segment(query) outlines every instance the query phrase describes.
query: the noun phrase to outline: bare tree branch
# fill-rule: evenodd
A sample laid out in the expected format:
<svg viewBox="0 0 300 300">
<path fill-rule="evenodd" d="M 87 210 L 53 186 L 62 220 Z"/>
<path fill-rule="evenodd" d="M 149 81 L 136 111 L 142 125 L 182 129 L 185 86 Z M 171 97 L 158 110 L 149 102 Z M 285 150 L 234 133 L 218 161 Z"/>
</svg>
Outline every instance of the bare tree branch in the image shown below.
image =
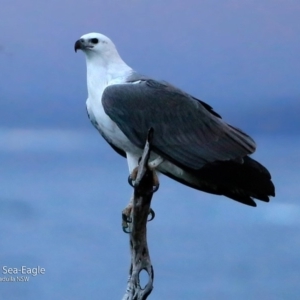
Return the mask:
<svg viewBox="0 0 300 300">
<path fill-rule="evenodd" d="M 157 191 L 158 185 L 158 181 L 156 181 L 155 172 L 148 168 L 148 162 L 150 155 L 151 142 L 154 130 L 150 129 L 148 134 L 148 138 L 137 171 L 133 172 L 136 176 L 134 187 L 134 194 L 131 212 L 131 223 L 129 223 L 130 246 L 131 258 L 131 264 L 129 272 L 129 277 L 126 292 L 122 300 L 145 300 L 152 291 L 153 285 L 154 273 L 150 258 L 147 242 L 147 219 L 150 211 L 152 211 L 154 217 L 154 212 L 150 209 L 153 192 Z M 148 274 L 148 282 L 144 288 L 141 288 L 139 275 L 142 270 L 145 270 Z"/>
</svg>

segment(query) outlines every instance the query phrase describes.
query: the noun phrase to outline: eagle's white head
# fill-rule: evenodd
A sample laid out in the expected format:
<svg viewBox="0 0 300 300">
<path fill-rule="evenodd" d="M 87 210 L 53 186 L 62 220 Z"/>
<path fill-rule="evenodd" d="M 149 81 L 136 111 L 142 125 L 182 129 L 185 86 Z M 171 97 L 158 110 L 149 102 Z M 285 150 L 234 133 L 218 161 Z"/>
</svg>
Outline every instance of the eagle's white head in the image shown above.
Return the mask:
<svg viewBox="0 0 300 300">
<path fill-rule="evenodd" d="M 80 39 L 76 41 L 74 47 L 76 53 L 78 50 L 82 50 L 86 56 L 87 62 L 88 64 L 91 63 L 95 65 L 100 65 L 105 68 L 109 68 L 115 65 L 119 65 L 127 66 L 127 70 L 129 68 L 122 59 L 119 54 L 113 42 L 106 36 L 102 34 L 92 32 L 94 33 L 89 33 L 84 35 L 80 37 Z"/>
<path fill-rule="evenodd" d="M 91 56 L 101 56 L 103 57 L 112 55 L 117 53 L 116 47 L 110 39 L 104 35 L 99 33 L 89 33 L 80 37 L 80 39 L 76 41 L 74 48 L 76 53 L 78 49 L 79 50 L 82 50 L 88 57 Z"/>
<path fill-rule="evenodd" d="M 122 78 L 128 76 L 133 70 L 123 61 L 118 52 L 113 42 L 106 36 L 102 34 L 92 32 L 94 33 L 89 33 L 82 36 L 76 41 L 74 47 L 76 53 L 78 50 L 82 50 L 86 57 L 87 66 L 88 86 L 89 92 L 93 83 L 97 83 L 97 90 L 101 81 L 104 86 L 117 78 Z"/>
</svg>

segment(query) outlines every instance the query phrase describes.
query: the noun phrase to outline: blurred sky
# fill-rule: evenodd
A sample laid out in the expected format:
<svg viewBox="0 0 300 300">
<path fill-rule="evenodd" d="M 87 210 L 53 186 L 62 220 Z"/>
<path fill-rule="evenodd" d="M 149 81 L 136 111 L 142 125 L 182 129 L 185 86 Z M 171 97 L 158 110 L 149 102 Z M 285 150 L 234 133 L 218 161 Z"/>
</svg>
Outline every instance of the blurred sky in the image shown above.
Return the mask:
<svg viewBox="0 0 300 300">
<path fill-rule="evenodd" d="M 172 1 L 144 0 L 76 1 L 2 0 L 0 7 L 0 183 L 0 265 L 18 266 L 23 264 L 46 266 L 47 276 L 33 279 L 28 285 L 0 283 L 0 299 L 101 299 L 120 298 L 124 291 L 129 254 L 126 250 L 128 240 L 120 228 L 120 212 L 132 192 L 127 183 L 127 168 L 125 160 L 117 156 L 95 131 L 87 118 L 85 104 L 87 94 L 86 87 L 85 60 L 81 52 L 74 54 L 74 43 L 83 34 L 94 31 L 103 33 L 113 40 L 124 60 L 132 67 L 143 74 L 168 81 L 211 105 L 229 123 L 246 131 L 259 143 L 254 157 L 271 170 L 276 187 L 276 197 L 269 204 L 261 203 L 254 209 L 226 199 L 192 190 L 164 178 L 153 203 L 157 216 L 149 228 L 149 239 L 156 275 L 153 299 L 297 299 L 300 292 L 299 252 L 300 216 L 299 196 L 300 92 L 300 2 L 296 0 L 204 0 Z"/>
<path fill-rule="evenodd" d="M 114 0 L 108 1 L 75 1 L 56 0 L 45 2 L 36 0 L 14 1 L 3 0 L 1 4 L 0 17 L 1 21 L 0 28 L 1 35 L 0 48 L 0 108 L 1 114 L 0 125 L 19 127 L 89 127 L 85 112 L 86 87 L 85 76 L 85 62 L 82 53 L 75 55 L 73 48 L 75 41 L 83 34 L 94 31 L 100 32 L 110 37 L 116 44 L 122 57 L 128 64 L 141 73 L 171 82 L 212 105 L 226 120 L 247 131 L 260 131 L 276 133 L 280 131 L 297 133 L 300 92 L 300 3 L 296 0 L 235 0 L 217 1 L 213 0 L 163 1 Z"/>
</svg>

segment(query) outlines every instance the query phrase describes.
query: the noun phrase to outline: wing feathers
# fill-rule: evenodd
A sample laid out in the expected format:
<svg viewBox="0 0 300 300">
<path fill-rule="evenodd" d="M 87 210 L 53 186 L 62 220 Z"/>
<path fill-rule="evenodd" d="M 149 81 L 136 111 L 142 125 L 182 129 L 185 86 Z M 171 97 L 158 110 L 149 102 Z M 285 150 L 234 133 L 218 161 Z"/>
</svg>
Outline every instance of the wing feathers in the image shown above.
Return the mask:
<svg viewBox="0 0 300 300">
<path fill-rule="evenodd" d="M 217 162 L 206 164 L 202 169 L 197 171 L 189 169 L 184 169 L 184 173 L 180 176 L 165 167 L 159 170 L 164 174 L 188 186 L 206 192 L 218 195 L 223 195 L 241 203 L 252 206 L 256 206 L 255 201 L 251 198 L 255 198 L 267 202 L 269 201 L 269 196 L 275 196 L 275 190 L 270 174 L 267 169 L 256 161 L 247 156 L 243 158 L 243 163 L 239 163 L 232 161 Z"/>
<path fill-rule="evenodd" d="M 163 156 L 180 165 L 197 170 L 201 168 L 208 162 L 223 161 L 242 157 L 255 151 L 255 143 L 251 138 L 241 131 L 229 125 L 216 115 L 209 106 L 168 84 L 159 82 L 152 80 L 144 80 L 137 84 L 120 84 L 107 87 L 104 92 L 102 98 L 102 103 L 105 111 L 118 126 L 132 143 L 141 148 L 143 147 L 146 138 L 147 132 L 150 127 L 154 127 L 153 149 L 158 152 Z"/>
</svg>

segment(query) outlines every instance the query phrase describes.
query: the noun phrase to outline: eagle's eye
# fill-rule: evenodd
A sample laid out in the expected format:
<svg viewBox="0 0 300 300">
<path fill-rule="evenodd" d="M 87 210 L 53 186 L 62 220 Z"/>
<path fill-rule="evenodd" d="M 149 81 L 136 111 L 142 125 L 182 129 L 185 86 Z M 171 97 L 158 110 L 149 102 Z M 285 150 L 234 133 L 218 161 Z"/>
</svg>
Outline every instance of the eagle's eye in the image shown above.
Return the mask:
<svg viewBox="0 0 300 300">
<path fill-rule="evenodd" d="M 100 41 L 96 38 L 92 38 L 90 41 L 92 42 L 90 43 L 96 44 Z"/>
</svg>

